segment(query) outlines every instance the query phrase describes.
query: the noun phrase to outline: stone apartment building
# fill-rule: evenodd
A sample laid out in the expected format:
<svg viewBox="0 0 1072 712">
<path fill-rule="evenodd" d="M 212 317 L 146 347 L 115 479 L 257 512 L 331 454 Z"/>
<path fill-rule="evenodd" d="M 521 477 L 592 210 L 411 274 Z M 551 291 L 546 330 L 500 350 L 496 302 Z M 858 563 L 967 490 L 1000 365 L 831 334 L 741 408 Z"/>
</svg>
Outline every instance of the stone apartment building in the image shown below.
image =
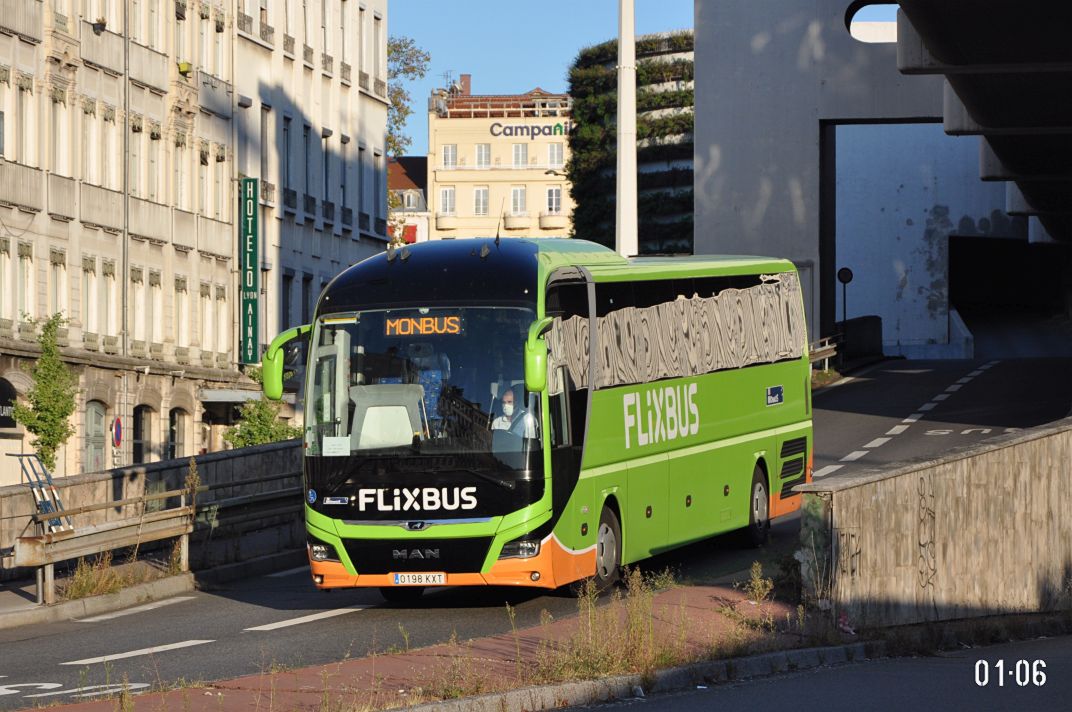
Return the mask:
<svg viewBox="0 0 1072 712">
<path fill-rule="evenodd" d="M 68 320 L 60 338 L 64 357 L 79 377 L 75 433 L 61 452 L 56 474 L 68 474 L 223 449 L 222 434 L 239 402 L 257 395 L 238 370 L 236 185 L 241 177 L 259 178 L 260 244 L 259 347 L 288 325 L 307 320 L 322 285 L 345 266 L 382 248 L 386 238 L 386 172 L 383 143 L 386 114 L 386 0 L 0 0 L 0 453 L 30 451 L 30 436 L 9 419 L 9 402 L 33 385 L 25 369 L 37 355 L 33 320 L 61 311 Z M 20 479 L 13 459 L 0 457 L 0 486 Z"/>
</svg>

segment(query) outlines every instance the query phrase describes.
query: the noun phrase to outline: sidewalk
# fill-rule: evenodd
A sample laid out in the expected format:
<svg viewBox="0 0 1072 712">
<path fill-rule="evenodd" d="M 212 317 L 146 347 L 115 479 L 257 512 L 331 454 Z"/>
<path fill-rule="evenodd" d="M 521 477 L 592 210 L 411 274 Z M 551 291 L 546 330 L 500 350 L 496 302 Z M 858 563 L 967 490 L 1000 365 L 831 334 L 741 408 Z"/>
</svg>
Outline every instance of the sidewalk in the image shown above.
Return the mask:
<svg viewBox="0 0 1072 712">
<path fill-rule="evenodd" d="M 656 670 L 692 662 L 794 648 L 805 644 L 796 607 L 770 601 L 757 605 L 747 600 L 742 591 L 728 586 L 678 586 L 659 593 L 643 593 L 593 608 L 585 606 L 589 599 L 579 599 L 580 615 L 493 637 L 450 643 L 284 672 L 261 674 L 168 691 L 145 694 L 121 701 L 120 709 L 184 712 L 191 709 L 230 710 L 307 710 L 311 712 L 353 712 L 449 700 L 563 681 L 642 673 L 650 683 Z M 67 705 L 62 710 L 111 712 L 118 708 L 116 699 Z M 801 651 L 802 659 L 822 661 L 813 651 Z M 767 663 L 766 674 L 779 669 L 779 662 Z"/>
</svg>

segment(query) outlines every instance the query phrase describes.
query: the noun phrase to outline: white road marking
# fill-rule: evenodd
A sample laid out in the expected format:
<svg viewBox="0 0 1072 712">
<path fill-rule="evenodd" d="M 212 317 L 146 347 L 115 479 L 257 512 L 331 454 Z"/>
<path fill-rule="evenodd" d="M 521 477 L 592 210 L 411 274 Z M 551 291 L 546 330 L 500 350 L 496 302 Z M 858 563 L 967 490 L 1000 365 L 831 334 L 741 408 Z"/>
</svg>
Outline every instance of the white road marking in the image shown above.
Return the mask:
<svg viewBox="0 0 1072 712">
<path fill-rule="evenodd" d="M 924 412 L 929 411 L 935 408 L 937 404 L 933 401 L 923 405 L 919 407 L 919 410 Z"/>
<path fill-rule="evenodd" d="M 892 439 L 888 437 L 881 437 L 873 440 L 865 445 L 864 448 L 871 449 L 880 447 L 885 444 Z"/>
<path fill-rule="evenodd" d="M 213 640 L 189 640 L 182 642 L 147 648 L 121 653 L 61 663 L 61 665 L 88 665 L 103 662 L 135 657 L 184 648 L 216 642 Z"/>
<path fill-rule="evenodd" d="M 193 599 L 193 596 L 181 596 L 168 599 L 149 603 L 120 611 L 104 614 L 83 619 L 79 619 L 75 622 L 90 623 L 101 622 L 124 616 L 156 609 L 169 605 L 180 602 Z"/>
<path fill-rule="evenodd" d="M 81 698 L 106 695 L 125 691 L 130 692 L 151 687 L 149 683 L 126 682 L 127 683 L 115 683 L 99 685 L 91 685 L 45 693 L 26 695 L 27 698 L 37 698 L 61 695 L 70 695 L 74 698 Z M 62 685 L 55 685 L 61 688 Z"/>
<path fill-rule="evenodd" d="M 908 418 L 903 419 L 902 423 L 911 424 L 919 421 L 923 417 L 923 413 L 914 413 L 907 417 Z"/>
<path fill-rule="evenodd" d="M 278 578 L 290 576 L 302 572 L 309 572 L 309 564 L 265 575 L 267 577 Z"/>
<path fill-rule="evenodd" d="M 959 385 L 955 384 L 946 388 L 946 392 L 949 393 L 953 393 L 959 391 L 962 387 L 962 385 Z"/>
<path fill-rule="evenodd" d="M 945 400 L 949 398 L 950 394 L 946 393 L 941 393 L 943 394 L 936 395 L 932 400 L 936 402 L 940 402 Z"/>
<path fill-rule="evenodd" d="M 959 379 L 955 384 L 964 385 L 968 383 L 973 379 L 969 376 L 970 377 L 966 377 Z"/>
<path fill-rule="evenodd" d="M 332 610 L 277 622 L 260 626 L 257 626 L 244 629 L 246 631 L 269 631 L 338 616 L 357 611 L 362 610 L 367 606 L 355 606 L 345 608 Z"/>
<path fill-rule="evenodd" d="M 968 376 L 973 378 L 982 375 L 983 371 L 978 369 L 968 374 Z"/>
<path fill-rule="evenodd" d="M 822 468 L 818 471 L 813 474 L 813 479 L 823 477 L 839 470 L 844 466 L 836 464 L 834 465 L 829 465 Z"/>
<path fill-rule="evenodd" d="M 868 454 L 868 451 L 864 450 L 859 450 L 851 453 L 840 459 L 843 462 L 850 462 L 855 461 Z"/>
<path fill-rule="evenodd" d="M 988 363 L 981 366 L 980 365 L 980 369 L 985 370 L 987 370 L 991 368 L 999 363 L 999 361 L 993 361 Z"/>
<path fill-rule="evenodd" d="M 885 434 L 891 436 L 898 435 L 906 431 L 909 427 L 909 425 L 896 425 Z"/>
</svg>

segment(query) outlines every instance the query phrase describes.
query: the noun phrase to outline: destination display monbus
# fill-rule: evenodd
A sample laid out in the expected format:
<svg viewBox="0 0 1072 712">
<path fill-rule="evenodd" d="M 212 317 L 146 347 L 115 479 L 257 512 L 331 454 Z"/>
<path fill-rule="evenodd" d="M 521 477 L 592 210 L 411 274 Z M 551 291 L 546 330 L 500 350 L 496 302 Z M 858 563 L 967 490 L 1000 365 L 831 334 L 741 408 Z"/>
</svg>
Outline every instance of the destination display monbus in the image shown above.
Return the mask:
<svg viewBox="0 0 1072 712">
<path fill-rule="evenodd" d="M 304 460 L 305 510 L 312 578 L 322 588 L 376 586 L 391 600 L 418 597 L 425 587 L 444 585 L 520 585 L 553 588 L 592 576 L 601 587 L 615 582 L 622 566 L 684 544 L 740 528 L 755 545 L 765 542 L 771 519 L 800 508 L 793 486 L 810 481 L 812 453 L 810 379 L 801 293 L 795 267 L 785 260 L 753 257 L 623 258 L 601 246 L 577 239 L 439 240 L 376 256 L 346 269 L 323 290 L 311 324 L 280 334 L 264 355 L 264 391 L 270 399 L 282 396 L 285 350 L 300 340 L 307 344 L 304 395 Z"/>
</svg>

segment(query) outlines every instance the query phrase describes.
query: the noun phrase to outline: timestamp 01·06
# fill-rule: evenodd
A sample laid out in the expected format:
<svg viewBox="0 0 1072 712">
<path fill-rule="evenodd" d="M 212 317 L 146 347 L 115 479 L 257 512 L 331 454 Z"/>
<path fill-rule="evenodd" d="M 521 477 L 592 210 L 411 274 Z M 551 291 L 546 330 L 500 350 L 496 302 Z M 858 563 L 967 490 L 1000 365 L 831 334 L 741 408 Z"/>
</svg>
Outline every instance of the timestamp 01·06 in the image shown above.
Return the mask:
<svg viewBox="0 0 1072 712">
<path fill-rule="evenodd" d="M 992 663 L 984 659 L 979 659 L 975 665 L 975 684 L 980 687 L 985 687 L 992 683 L 1000 687 L 1005 686 L 1007 679 L 1010 686 L 1014 684 L 1021 687 L 1033 686 L 1038 687 L 1045 685 L 1047 678 L 1045 671 L 1046 662 L 1042 660 L 1027 661 L 1023 659 L 1011 662 L 1007 665 L 1005 660 L 1000 659 Z"/>
</svg>

